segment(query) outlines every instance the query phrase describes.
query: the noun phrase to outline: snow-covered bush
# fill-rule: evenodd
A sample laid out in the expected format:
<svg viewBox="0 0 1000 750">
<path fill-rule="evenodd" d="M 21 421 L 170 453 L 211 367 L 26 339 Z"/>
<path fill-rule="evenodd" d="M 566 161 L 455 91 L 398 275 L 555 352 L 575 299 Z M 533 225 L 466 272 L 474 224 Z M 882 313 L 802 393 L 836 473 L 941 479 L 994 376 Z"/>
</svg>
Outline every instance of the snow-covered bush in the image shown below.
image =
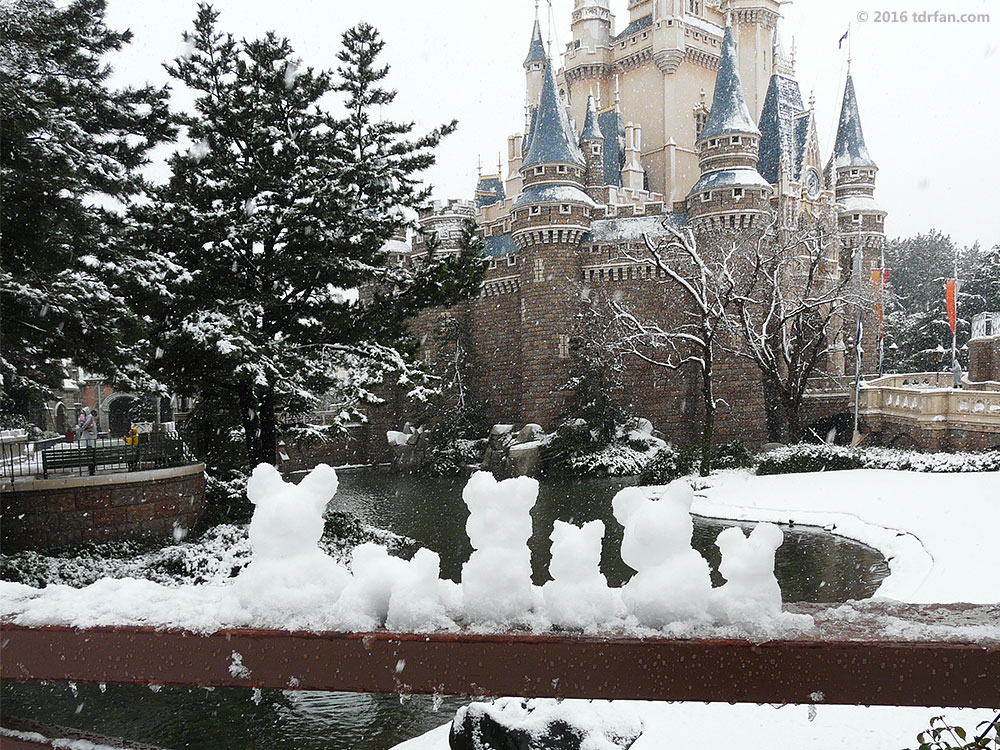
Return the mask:
<svg viewBox="0 0 1000 750">
<path fill-rule="evenodd" d="M 543 474 L 552 475 L 591 476 L 630 476 L 639 474 L 665 444 L 663 440 L 653 435 L 652 423 L 644 419 L 632 419 L 619 424 L 609 438 L 600 429 L 594 428 L 582 419 L 566 420 L 544 443 L 541 457 Z"/>
<path fill-rule="evenodd" d="M 440 439 L 436 429 L 430 440 L 426 457 L 423 466 L 419 468 L 420 473 L 430 476 L 455 476 L 463 474 L 469 465 L 478 465 L 482 458 L 488 439 L 484 438 L 475 440 L 458 438 L 452 440 Z"/>
<path fill-rule="evenodd" d="M 690 474 L 694 469 L 697 463 L 697 457 L 693 452 L 678 450 L 670 444 L 659 449 L 639 474 L 639 485 L 658 485 L 667 484 L 680 477 Z"/>
<path fill-rule="evenodd" d="M 765 475 L 859 469 L 882 469 L 938 473 L 1000 471 L 1000 450 L 977 453 L 924 453 L 887 448 L 854 448 L 825 444 L 818 445 L 801 444 L 779 448 L 758 456 L 757 475 Z"/>
</svg>

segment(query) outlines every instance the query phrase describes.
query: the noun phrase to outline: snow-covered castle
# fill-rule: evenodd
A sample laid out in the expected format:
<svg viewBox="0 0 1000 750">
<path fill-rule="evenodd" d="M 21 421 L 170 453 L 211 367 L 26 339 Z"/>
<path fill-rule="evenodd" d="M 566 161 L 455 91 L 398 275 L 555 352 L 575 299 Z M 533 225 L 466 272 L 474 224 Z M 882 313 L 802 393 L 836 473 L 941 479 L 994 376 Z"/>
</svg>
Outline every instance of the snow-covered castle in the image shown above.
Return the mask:
<svg viewBox="0 0 1000 750">
<path fill-rule="evenodd" d="M 664 221 L 675 227 L 690 226 L 698 237 L 754 232 L 776 215 L 782 228 L 794 229 L 802 221 L 825 221 L 835 234 L 842 267 L 849 269 L 856 248 L 862 248 L 865 270 L 875 267 L 883 236 L 885 214 L 873 200 L 877 167 L 866 148 L 852 79 L 848 74 L 835 145 L 824 165 L 812 102 L 804 102 L 795 74 L 794 56 L 787 54 L 778 36 L 779 0 L 630 0 L 628 25 L 617 34 L 608 0 L 576 0 L 562 71 L 548 54 L 536 19 L 524 65 L 526 80 L 525 133 L 509 137 L 506 174 L 481 175 L 472 200 L 430 204 L 420 218 L 448 247 L 464 217 L 474 217 L 486 241 L 490 267 L 481 296 L 451 312 L 467 316 L 481 370 L 474 385 L 493 420 L 550 425 L 561 412 L 570 370 L 570 339 L 581 293 L 590 288 L 622 295 L 638 310 L 663 305 L 662 288 L 652 293 L 653 265 L 634 261 L 644 236 L 664 236 Z M 700 383 L 696 370 L 665 371 L 637 361 L 630 363 L 623 399 L 634 414 L 649 417 L 667 436 L 685 441 L 697 428 Z M 761 374 L 746 360 L 723 356 L 716 367 L 716 389 L 723 403 L 716 420 L 719 439 L 740 437 L 756 443 L 766 438 Z M 852 332 L 830 341 L 829 369 L 852 370 Z M 426 357 L 433 360 L 436 311 L 425 315 L 418 324 Z M 401 262 L 425 252 L 420 242 L 393 246 Z"/>
</svg>

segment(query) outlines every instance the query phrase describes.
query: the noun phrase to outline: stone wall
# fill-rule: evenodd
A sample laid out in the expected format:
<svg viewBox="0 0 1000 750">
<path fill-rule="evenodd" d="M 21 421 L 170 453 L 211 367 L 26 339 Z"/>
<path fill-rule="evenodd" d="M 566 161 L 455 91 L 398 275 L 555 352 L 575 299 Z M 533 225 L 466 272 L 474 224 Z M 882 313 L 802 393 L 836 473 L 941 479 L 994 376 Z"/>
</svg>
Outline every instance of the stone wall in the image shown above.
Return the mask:
<svg viewBox="0 0 1000 750">
<path fill-rule="evenodd" d="M 989 381 L 1000 382 L 1000 335 L 969 340 L 969 364 L 968 379 L 973 382 L 982 382 Z"/>
<path fill-rule="evenodd" d="M 100 542 L 142 537 L 173 538 L 175 526 L 187 530 L 195 528 L 204 508 L 205 498 L 204 464 L 139 472 L 43 479 L 19 478 L 0 486 L 0 514 L 2 518 L 2 543 L 4 551 L 65 547 L 86 542 Z"/>
<path fill-rule="evenodd" d="M 959 429 L 961 428 L 931 429 L 915 424 L 908 424 L 879 415 L 861 419 L 860 431 L 866 435 L 864 444 L 868 445 L 935 452 L 969 452 L 989 450 L 1000 450 L 1000 427 L 995 431 Z"/>
</svg>

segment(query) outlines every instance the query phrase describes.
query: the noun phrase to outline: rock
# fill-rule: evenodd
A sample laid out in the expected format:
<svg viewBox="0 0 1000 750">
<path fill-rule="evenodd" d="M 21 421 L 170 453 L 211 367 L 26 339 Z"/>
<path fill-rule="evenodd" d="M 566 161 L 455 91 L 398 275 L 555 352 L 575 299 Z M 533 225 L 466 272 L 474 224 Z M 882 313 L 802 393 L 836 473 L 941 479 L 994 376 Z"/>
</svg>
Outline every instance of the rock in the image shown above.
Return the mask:
<svg viewBox="0 0 1000 750">
<path fill-rule="evenodd" d="M 589 703 L 585 712 L 576 707 L 550 700 L 531 700 L 526 702 L 508 697 L 491 703 L 472 703 L 457 712 L 449 734 L 449 747 L 453 750 L 579 750 L 584 747 L 619 748 L 624 750 L 632 746 L 642 732 L 641 722 L 636 718 L 620 715 L 616 709 Z"/>
<path fill-rule="evenodd" d="M 653 424 L 648 420 L 644 418 L 638 418 L 635 429 L 636 431 L 645 435 L 652 436 L 653 434 Z"/>
<path fill-rule="evenodd" d="M 760 450 L 762 453 L 786 447 L 785 444 L 780 443 L 776 442 L 770 442 L 763 445 Z"/>
<path fill-rule="evenodd" d="M 507 465 L 510 476 L 533 476 L 537 470 L 540 459 L 541 442 L 537 441 L 509 446 L 507 457 Z"/>
<path fill-rule="evenodd" d="M 533 423 L 527 423 L 519 432 L 516 439 L 517 443 L 522 444 L 536 441 L 544 433 L 540 425 Z"/>
<path fill-rule="evenodd" d="M 509 435 L 513 430 L 513 425 L 507 424 L 497 424 L 492 427 L 491 432 L 491 438 L 494 436 L 502 436 Z"/>
</svg>

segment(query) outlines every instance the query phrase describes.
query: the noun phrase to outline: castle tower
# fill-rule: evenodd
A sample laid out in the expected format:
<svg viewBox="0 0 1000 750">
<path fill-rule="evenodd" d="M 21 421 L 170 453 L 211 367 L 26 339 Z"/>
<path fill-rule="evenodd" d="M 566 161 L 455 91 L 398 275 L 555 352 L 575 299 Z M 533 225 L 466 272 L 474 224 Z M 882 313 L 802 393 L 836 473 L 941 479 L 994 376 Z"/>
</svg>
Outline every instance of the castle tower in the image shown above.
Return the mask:
<svg viewBox="0 0 1000 750">
<path fill-rule="evenodd" d="M 757 170 L 760 133 L 753 120 L 744 99 L 732 26 L 727 25 L 724 33 L 719 70 L 716 81 L 711 112 L 697 142 L 701 175 L 687 196 L 688 213 L 693 226 L 700 231 L 723 229 L 744 229 L 760 225 L 769 208 L 771 188 Z"/>
<path fill-rule="evenodd" d="M 856 255 L 860 251 L 862 276 L 858 281 L 858 289 L 864 294 L 869 294 L 872 286 L 871 271 L 880 266 L 880 256 L 884 242 L 884 221 L 886 214 L 877 204 L 874 197 L 877 166 L 869 153 L 864 139 L 852 76 L 848 73 L 835 144 L 827 169 L 828 176 L 835 180 L 835 194 L 839 216 L 838 221 L 843 250 L 842 255 L 842 272 L 851 273 L 857 268 Z M 863 372 L 869 373 L 877 371 L 877 358 L 874 354 L 877 341 L 877 330 L 873 315 L 868 315 L 864 325 L 863 351 L 867 354 L 863 359 Z M 853 372 L 854 357 L 850 357 L 848 371 Z"/>
<path fill-rule="evenodd" d="M 599 127 L 598 116 L 593 96 L 588 96 L 586 115 L 584 125 L 580 138 L 580 144 L 586 163 L 586 178 L 585 183 L 591 198 L 597 198 L 592 190 L 604 186 L 604 137 Z"/>
<path fill-rule="evenodd" d="M 562 411 L 562 388 L 569 376 L 569 340 L 577 293 L 575 283 L 580 274 L 579 243 L 590 227 L 595 202 L 583 191 L 587 162 L 571 129 L 567 112 L 559 98 L 552 63 L 547 63 L 545 70 L 533 134 L 522 164 L 523 190 L 512 206 L 512 237 L 519 256 L 521 309 L 522 416 L 525 421 L 550 426 Z"/>
<path fill-rule="evenodd" d="M 566 49 L 564 78 L 567 84 L 567 91 L 572 92 L 573 88 L 582 84 L 584 89 L 593 92 L 595 88 L 600 92 L 601 87 L 610 83 L 614 67 L 614 56 L 612 48 L 614 17 L 610 9 L 610 0 L 575 0 L 571 23 L 572 38 Z M 583 97 L 574 108 L 574 114 L 578 117 L 583 115 L 580 106 Z"/>
</svg>

